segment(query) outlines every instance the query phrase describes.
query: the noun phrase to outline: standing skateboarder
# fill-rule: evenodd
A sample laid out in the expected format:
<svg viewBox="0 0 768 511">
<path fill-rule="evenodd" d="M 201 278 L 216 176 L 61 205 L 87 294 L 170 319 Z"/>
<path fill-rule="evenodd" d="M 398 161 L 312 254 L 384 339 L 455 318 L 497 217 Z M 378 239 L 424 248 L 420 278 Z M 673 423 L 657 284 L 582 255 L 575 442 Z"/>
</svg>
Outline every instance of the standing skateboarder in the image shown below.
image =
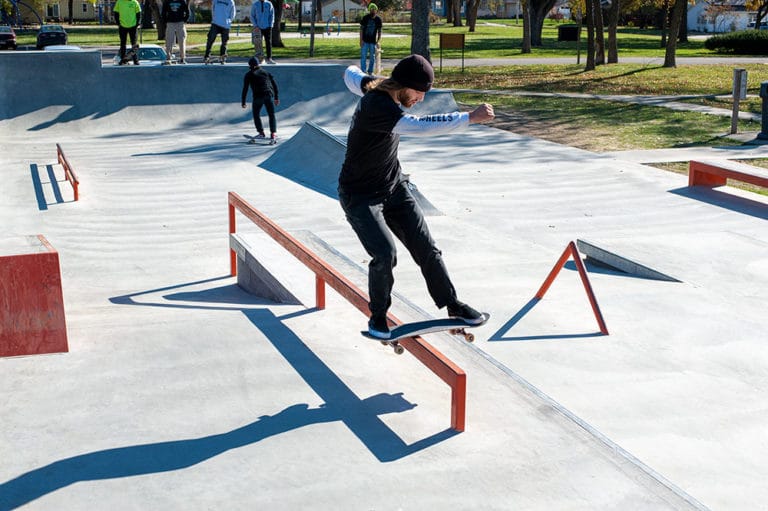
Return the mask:
<svg viewBox="0 0 768 511">
<path fill-rule="evenodd" d="M 252 110 L 254 123 L 258 133 L 252 140 L 265 139 L 265 134 L 260 117 L 260 112 L 263 105 L 268 113 L 270 133 L 270 144 L 275 144 L 277 140 L 276 130 L 275 105 L 279 105 L 278 93 L 278 87 L 272 75 L 260 67 L 259 59 L 256 57 L 249 58 L 249 66 L 250 70 L 245 74 L 241 98 L 242 107 L 246 109 L 246 99 L 249 86 L 252 92 Z"/>
<path fill-rule="evenodd" d="M 119 65 L 127 64 L 129 56 L 135 65 L 139 65 L 137 51 L 138 47 L 137 42 L 137 31 L 141 18 L 141 6 L 137 0 L 117 0 L 114 5 L 113 10 L 113 15 L 118 26 L 120 46 L 119 52 L 120 58 Z M 127 53 L 126 48 L 127 39 L 130 39 L 131 47 L 131 51 Z"/>
<path fill-rule="evenodd" d="M 227 45 L 230 33 L 231 26 L 236 14 L 236 7 L 235 0 L 212 0 L 212 22 L 207 37 L 206 47 L 204 57 L 204 63 L 208 64 L 211 62 L 210 55 L 212 47 L 217 35 L 221 34 L 221 44 L 219 62 L 224 64 L 227 57 Z"/>
<path fill-rule="evenodd" d="M 348 67 L 344 77 L 345 83 L 352 92 L 362 97 L 353 116 L 348 134 L 346 155 L 339 178 L 339 200 L 348 220 L 371 259 L 368 278 L 370 319 L 367 332 L 375 338 L 386 339 L 391 337 L 386 316 L 391 303 L 391 292 L 394 284 L 393 271 L 397 261 L 393 234 L 404 244 L 421 270 L 432 298 L 438 308 L 447 307 L 448 316 L 461 319 L 470 324 L 480 324 L 486 320 L 481 313 L 459 301 L 438 248 L 431 236 L 423 214 L 409 190 L 407 177 L 403 175 L 398 157 L 399 135 L 423 136 L 436 135 L 465 129 L 470 124 L 487 122 L 494 118 L 493 107 L 488 104 L 481 105 L 471 112 L 456 112 L 418 117 L 404 112 L 401 107 L 409 108 L 422 100 L 433 84 L 434 74 L 431 64 L 420 55 L 412 55 L 400 61 L 394 68 L 390 78 L 371 77 L 355 66 Z"/>
</svg>

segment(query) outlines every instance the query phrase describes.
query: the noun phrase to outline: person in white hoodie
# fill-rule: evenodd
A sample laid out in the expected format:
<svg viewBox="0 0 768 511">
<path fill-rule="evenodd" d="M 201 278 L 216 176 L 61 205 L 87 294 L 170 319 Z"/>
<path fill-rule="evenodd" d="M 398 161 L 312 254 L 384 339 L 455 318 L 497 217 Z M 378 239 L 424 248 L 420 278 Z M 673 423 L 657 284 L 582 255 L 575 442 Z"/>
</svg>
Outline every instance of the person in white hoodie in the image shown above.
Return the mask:
<svg viewBox="0 0 768 511">
<path fill-rule="evenodd" d="M 231 25 L 236 13 L 236 6 L 234 0 L 213 0 L 212 5 L 212 23 L 208 33 L 204 60 L 205 64 L 210 63 L 210 52 L 217 35 L 221 33 L 220 62 L 223 64 L 226 60 L 227 55 L 226 51 Z"/>
<path fill-rule="evenodd" d="M 266 45 L 266 60 L 261 63 L 276 64 L 272 59 L 272 29 L 275 19 L 274 7 L 270 0 L 254 0 L 250 10 L 250 16 L 254 29 L 259 29 L 260 35 L 256 33 L 256 37 L 263 37 Z M 257 54 L 256 57 L 261 59 L 263 55 Z M 255 45 L 257 48 L 261 45 Z"/>
</svg>

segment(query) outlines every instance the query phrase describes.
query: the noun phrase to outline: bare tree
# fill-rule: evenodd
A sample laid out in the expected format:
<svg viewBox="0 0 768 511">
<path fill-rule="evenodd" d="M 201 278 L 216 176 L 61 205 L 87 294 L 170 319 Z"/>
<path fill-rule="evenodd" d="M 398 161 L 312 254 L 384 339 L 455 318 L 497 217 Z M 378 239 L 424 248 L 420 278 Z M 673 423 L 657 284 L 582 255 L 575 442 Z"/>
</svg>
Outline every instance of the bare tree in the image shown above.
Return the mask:
<svg viewBox="0 0 768 511">
<path fill-rule="evenodd" d="M 681 19 L 684 15 L 687 9 L 687 0 L 675 0 L 670 21 L 670 32 L 665 53 L 665 59 L 663 67 L 676 67 L 676 48 L 679 28 L 681 23 Z"/>
<path fill-rule="evenodd" d="M 543 25 L 547 15 L 554 6 L 557 0 L 526 0 L 530 3 L 529 10 L 531 37 L 531 45 L 537 47 L 542 46 L 542 35 Z"/>
<path fill-rule="evenodd" d="M 421 55 L 431 62 L 431 57 L 429 45 L 429 17 L 431 4 L 429 0 L 413 0 L 411 18 L 412 34 L 411 47 L 410 49 L 412 54 L 417 54 Z"/>
<path fill-rule="evenodd" d="M 272 46 L 281 48 L 285 47 L 281 37 L 281 26 L 280 26 L 283 14 L 283 5 L 284 5 L 282 1 L 276 1 L 268 0 L 273 3 L 275 16 L 271 34 Z"/>
<path fill-rule="evenodd" d="M 585 12 L 584 17 L 586 21 L 587 29 L 587 47 L 586 51 L 587 55 L 585 69 L 585 71 L 590 71 L 595 69 L 595 35 L 594 10 L 594 3 L 590 0 L 586 0 L 585 5 Z"/>
<path fill-rule="evenodd" d="M 523 7 L 523 36 L 521 53 L 526 54 L 530 54 L 532 49 L 531 32 L 531 24 L 530 9 L 529 5 L 531 0 L 521 0 Z"/>
<path fill-rule="evenodd" d="M 461 15 L 461 0 L 449 0 L 448 7 L 447 11 L 448 11 L 447 24 L 453 24 L 453 26 L 458 27 L 462 26 Z"/>
<path fill-rule="evenodd" d="M 607 12 L 608 24 L 608 37 L 607 50 L 608 54 L 607 63 L 618 63 L 618 53 L 617 30 L 620 8 L 620 0 L 612 0 Z"/>
<path fill-rule="evenodd" d="M 604 29 L 602 13 L 601 0 L 592 0 L 593 4 L 593 12 L 595 39 L 595 65 L 602 65 L 606 63 L 605 54 L 605 46 Z"/>
<path fill-rule="evenodd" d="M 480 3 L 480 0 L 467 0 L 466 13 L 467 20 L 467 24 L 469 28 L 469 32 L 475 32 L 476 23 L 477 19 L 477 15 Z"/>
</svg>

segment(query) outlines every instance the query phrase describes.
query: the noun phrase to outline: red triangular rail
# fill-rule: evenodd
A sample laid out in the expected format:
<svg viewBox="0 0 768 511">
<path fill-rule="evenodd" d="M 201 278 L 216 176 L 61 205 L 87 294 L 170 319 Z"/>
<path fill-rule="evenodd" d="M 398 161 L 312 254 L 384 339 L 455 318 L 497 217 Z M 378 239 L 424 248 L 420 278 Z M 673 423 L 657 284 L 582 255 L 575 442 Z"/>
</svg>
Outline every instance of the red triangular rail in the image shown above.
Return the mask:
<svg viewBox="0 0 768 511">
<path fill-rule="evenodd" d="M 587 272 L 577 248 L 576 243 L 571 241 L 566 248 L 535 296 L 540 301 L 556 277 L 567 261 L 570 255 L 572 257 L 576 265 L 583 284 L 597 321 L 602 334 L 608 335 L 609 333 L 588 278 Z"/>
</svg>

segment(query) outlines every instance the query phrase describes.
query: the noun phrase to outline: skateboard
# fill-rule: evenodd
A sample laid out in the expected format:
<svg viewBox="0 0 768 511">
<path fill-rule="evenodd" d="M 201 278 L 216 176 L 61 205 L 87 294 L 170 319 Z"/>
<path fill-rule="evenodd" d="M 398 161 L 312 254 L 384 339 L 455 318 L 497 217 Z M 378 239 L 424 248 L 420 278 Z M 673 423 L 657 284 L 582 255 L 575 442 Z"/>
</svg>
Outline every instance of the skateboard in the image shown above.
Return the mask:
<svg viewBox="0 0 768 511">
<path fill-rule="evenodd" d="M 137 52 L 139 48 L 137 44 L 128 49 L 120 62 L 120 65 L 124 65 L 127 64 L 137 56 Z M 138 64 L 137 60 L 134 64 Z"/>
<path fill-rule="evenodd" d="M 253 27 L 252 32 L 252 42 L 254 46 L 254 55 L 259 61 L 260 64 L 263 59 L 263 39 L 261 31 L 259 27 Z"/>
<path fill-rule="evenodd" d="M 274 145 L 276 145 L 278 139 L 269 137 L 263 138 L 259 138 L 245 134 L 243 136 L 248 140 L 248 144 Z"/>
<path fill-rule="evenodd" d="M 225 64 L 228 56 L 229 55 L 225 54 L 218 57 L 218 61 L 221 65 Z M 213 63 L 213 61 L 211 57 L 205 57 L 204 60 L 204 64 L 208 65 Z"/>
<path fill-rule="evenodd" d="M 468 328 L 472 328 L 481 326 L 487 322 L 490 317 L 489 313 L 482 313 L 483 319 L 482 323 L 474 324 L 470 324 L 460 319 L 449 318 L 428 320 L 404 324 L 396 327 L 390 331 L 390 338 L 384 339 L 372 336 L 366 331 L 360 331 L 363 336 L 371 339 L 380 341 L 383 345 L 388 345 L 392 347 L 396 354 L 402 354 L 405 350 L 398 340 L 408 337 L 412 337 L 423 334 L 444 331 L 448 331 L 450 334 L 463 336 L 467 342 L 473 342 L 475 338 L 473 334 L 465 330 Z"/>
</svg>

